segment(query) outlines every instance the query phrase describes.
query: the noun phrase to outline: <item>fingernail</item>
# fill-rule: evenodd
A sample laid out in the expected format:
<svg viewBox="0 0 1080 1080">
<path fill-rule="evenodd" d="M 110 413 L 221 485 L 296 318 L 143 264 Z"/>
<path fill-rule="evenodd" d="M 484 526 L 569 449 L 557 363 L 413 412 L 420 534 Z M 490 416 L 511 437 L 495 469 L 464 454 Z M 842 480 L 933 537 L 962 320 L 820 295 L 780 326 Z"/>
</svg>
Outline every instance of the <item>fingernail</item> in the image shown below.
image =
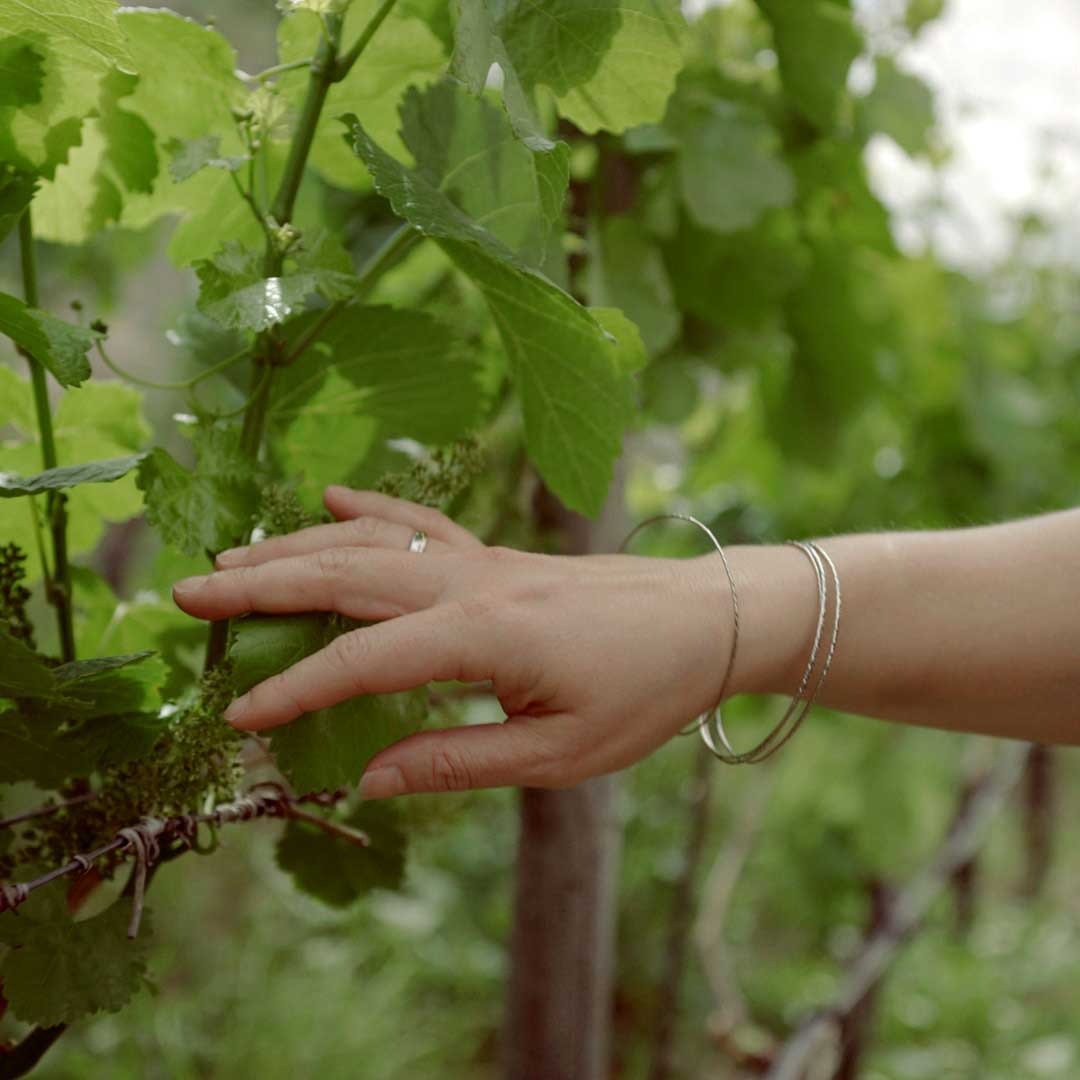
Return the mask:
<svg viewBox="0 0 1080 1080">
<path fill-rule="evenodd" d="M 225 550 L 217 554 L 215 561 L 217 565 L 222 566 L 232 562 L 238 561 L 247 556 L 250 550 L 249 546 L 243 546 Z"/>
<path fill-rule="evenodd" d="M 195 576 L 180 580 L 173 585 L 173 595 L 190 595 L 196 592 L 202 588 L 208 580 L 208 576 Z"/>
<path fill-rule="evenodd" d="M 406 793 L 406 782 L 401 769 L 396 766 L 382 766 L 364 773 L 361 779 L 359 790 L 361 798 L 368 799 L 374 799 L 390 797 Z"/>
<path fill-rule="evenodd" d="M 225 711 L 224 716 L 225 721 L 233 726 L 242 726 L 243 719 L 250 709 L 250 699 L 249 695 L 245 695 L 233 701 Z"/>
</svg>

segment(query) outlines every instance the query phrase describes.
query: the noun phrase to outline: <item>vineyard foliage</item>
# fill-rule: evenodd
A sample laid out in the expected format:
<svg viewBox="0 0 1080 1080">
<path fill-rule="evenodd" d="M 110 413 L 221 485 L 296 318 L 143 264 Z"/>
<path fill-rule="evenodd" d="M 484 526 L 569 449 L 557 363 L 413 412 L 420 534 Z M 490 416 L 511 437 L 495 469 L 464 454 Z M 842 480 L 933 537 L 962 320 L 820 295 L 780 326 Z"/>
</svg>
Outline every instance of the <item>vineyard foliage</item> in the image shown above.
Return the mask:
<svg viewBox="0 0 1080 1080">
<path fill-rule="evenodd" d="M 1024 315 L 986 322 L 982 289 L 923 254 L 902 253 L 862 162 L 868 141 L 883 137 L 924 162 L 938 157 L 932 94 L 891 52 L 923 27 L 919 3 L 886 44 L 869 45 L 845 0 L 760 0 L 715 7 L 688 25 L 676 0 L 282 0 L 274 66 L 249 75 L 219 31 L 164 9 L 119 8 L 110 0 L 0 0 L 0 236 L 6 238 L 0 331 L 11 343 L 0 378 L 0 785 L 35 785 L 41 798 L 97 797 L 0 835 L 0 881 L 25 881 L 105 842 L 143 817 L 199 813 L 245 789 L 240 741 L 219 719 L 232 694 L 324 645 L 345 627 L 329 616 L 243 620 L 207 631 L 171 606 L 169 586 L 225 548 L 320 520 L 320 491 L 331 482 L 371 486 L 440 506 L 498 542 L 543 543 L 519 508 L 524 462 L 568 509 L 598 515 L 627 440 L 647 445 L 628 491 L 639 510 L 668 510 L 676 498 L 744 541 L 890 524 L 943 525 L 1046 508 L 1073 491 L 1080 422 L 1063 407 L 1078 388 L 1056 340 L 1029 347 L 1056 313 L 1049 290 Z M 127 941 L 129 893 L 90 918 L 70 918 L 63 880 L 34 892 L 15 916 L 0 912 L 0 999 L 21 1022 L 46 1026 L 121 1007 L 147 981 L 142 941 Z M 267 749 L 297 795 L 351 787 L 377 751 L 425 724 L 446 722 L 420 691 L 353 699 L 274 731 Z M 43 309 L 32 256 L 74 249 L 92 269 L 103 252 L 141 232 L 166 239 L 181 302 L 150 356 L 136 356 L 103 280 L 73 309 Z M 368 853 L 293 820 L 280 839 L 277 859 L 300 888 L 337 907 L 402 881 L 409 821 L 396 807 L 348 806 L 328 813 L 372 838 Z M 850 806 L 830 825 L 808 817 L 794 836 L 807 868 L 820 844 L 862 865 L 904 857 L 921 825 L 903 817 L 911 792 L 894 776 L 899 817 L 890 831 L 855 833 Z M 158 551 L 122 598 L 91 556 L 112 526 L 142 516 L 157 533 Z M 648 437 L 677 435 L 677 483 L 656 484 Z M 877 74 L 869 91 L 853 95 L 848 74 L 858 57 Z M 881 780 L 888 754 L 875 742 L 865 750 Z M 801 898 L 847 897 L 808 881 Z"/>
</svg>

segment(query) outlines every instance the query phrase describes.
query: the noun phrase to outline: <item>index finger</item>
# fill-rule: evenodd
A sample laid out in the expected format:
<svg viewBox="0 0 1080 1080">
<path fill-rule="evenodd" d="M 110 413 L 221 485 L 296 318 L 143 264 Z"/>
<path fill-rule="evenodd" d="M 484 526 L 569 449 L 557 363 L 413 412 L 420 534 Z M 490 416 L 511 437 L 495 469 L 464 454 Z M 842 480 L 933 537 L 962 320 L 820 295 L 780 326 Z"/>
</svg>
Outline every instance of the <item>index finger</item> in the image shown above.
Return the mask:
<svg viewBox="0 0 1080 1080">
<path fill-rule="evenodd" d="M 471 613 L 458 602 L 441 605 L 340 635 L 331 644 L 254 687 L 226 709 L 225 719 L 237 729 L 253 731 L 280 726 L 307 712 L 325 708 L 359 694 L 399 692 L 440 680 L 481 681 L 493 675 L 496 641 L 487 620 Z"/>
</svg>

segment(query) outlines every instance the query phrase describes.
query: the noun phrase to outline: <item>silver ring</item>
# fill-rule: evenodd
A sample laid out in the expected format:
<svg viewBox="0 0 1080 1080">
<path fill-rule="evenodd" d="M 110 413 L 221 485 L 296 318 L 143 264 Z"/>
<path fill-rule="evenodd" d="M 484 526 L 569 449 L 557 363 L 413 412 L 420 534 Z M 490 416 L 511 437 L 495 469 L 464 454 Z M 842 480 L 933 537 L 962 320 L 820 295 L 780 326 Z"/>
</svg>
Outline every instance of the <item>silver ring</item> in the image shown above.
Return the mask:
<svg viewBox="0 0 1080 1080">
<path fill-rule="evenodd" d="M 409 551 L 415 553 L 422 553 L 426 548 L 428 541 L 428 536 L 423 530 L 416 530 L 413 534 L 409 544 Z"/>
</svg>

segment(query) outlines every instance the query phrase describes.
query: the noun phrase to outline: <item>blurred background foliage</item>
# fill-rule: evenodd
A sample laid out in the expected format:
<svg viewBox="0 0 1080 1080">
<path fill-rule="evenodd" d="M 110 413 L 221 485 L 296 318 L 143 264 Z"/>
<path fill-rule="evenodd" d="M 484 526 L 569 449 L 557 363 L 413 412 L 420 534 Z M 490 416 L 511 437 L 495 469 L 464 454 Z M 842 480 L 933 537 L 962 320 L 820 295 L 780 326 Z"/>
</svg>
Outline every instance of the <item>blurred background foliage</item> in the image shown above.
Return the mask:
<svg viewBox="0 0 1080 1080">
<path fill-rule="evenodd" d="M 560 128 L 573 153 L 566 244 L 547 272 L 593 304 L 620 307 L 638 324 L 651 359 L 641 378 L 643 412 L 626 448 L 628 517 L 677 510 L 698 514 L 727 539 L 754 543 L 864 529 L 943 527 L 985 522 L 1080 504 L 1080 377 L 1076 270 L 1039 258 L 1046 223 L 1032 215 L 1016 221 L 1009 257 L 977 273 L 945 267 L 930 248 L 899 248 L 890 214 L 868 183 L 863 150 L 877 136 L 936 168 L 947 162 L 930 88 L 903 67 L 905 45 L 940 13 L 941 3 L 913 0 L 871 50 L 846 4 L 837 0 L 735 0 L 692 20 L 685 67 L 663 122 L 612 136 Z M 63 1040 L 40 1068 L 42 1078 L 344 1077 L 383 1080 L 497 1076 L 516 822 L 512 790 L 409 799 L 414 829 L 406 890 L 340 913 L 296 892 L 272 860 L 273 826 L 232 831 L 216 856 L 163 867 L 156 883 L 155 994 L 83 1025 Z M 809 1009 L 828 1001 L 871 919 L 874 896 L 908 879 L 938 847 L 971 764 L 993 756 L 992 744 L 933 731 L 907 730 L 821 710 L 767 768 L 718 771 L 696 902 L 720 933 L 690 955 L 677 1014 L 679 1076 L 744 1076 L 733 1058 L 769 1049 Z M 955 890 L 935 905 L 927 929 L 900 955 L 883 988 L 858 1074 L 870 1080 L 1074 1076 L 1080 1068 L 1080 856 L 1072 843 L 1080 775 L 1074 751 L 1054 752 L 1050 873 L 1032 890 L 1030 815 L 1019 795 L 996 824 L 975 875 L 975 918 L 958 925 Z M 625 830 L 620 894 L 614 1076 L 646 1077 L 671 901 L 683 866 L 696 740 L 678 739 L 624 774 L 619 806 Z M 44 305 L 59 311 L 71 301 L 114 320 L 115 347 L 141 374 L 180 378 L 230 349 L 219 331 L 190 315 L 195 285 L 164 258 L 168 226 L 109 230 L 82 247 L 47 246 L 42 259 Z M 86 538 L 86 563 L 131 602 L 133 635 L 173 618 L 159 597 L 184 568 L 135 521 Z M 523 509 L 501 505 L 518 444 L 498 425 L 487 435 L 496 466 L 458 507 L 464 522 L 513 544 L 534 542 Z M 376 299 L 433 310 L 475 311 L 478 300 L 430 245 L 381 283 Z M 359 258 L 390 224 L 384 204 L 367 189 L 306 188 L 304 211 L 334 228 Z M 263 2 L 170 4 L 197 19 L 215 18 L 251 72 L 274 62 L 274 19 Z M 701 550 L 692 529 L 643 538 L 637 550 L 680 557 Z M 151 392 L 144 407 L 159 440 L 170 441 L 179 398 Z M 730 723 L 740 737 L 774 715 L 778 702 L 737 701 Z M 359 484 L 407 457 L 377 448 L 346 479 Z M 491 718 L 489 702 L 462 704 L 463 719 Z M 847 73 L 856 60 L 874 76 L 853 90 Z M 13 289 L 14 247 L 9 239 L 0 274 Z M 491 336 L 477 329 L 476 349 L 494 352 Z"/>
</svg>

